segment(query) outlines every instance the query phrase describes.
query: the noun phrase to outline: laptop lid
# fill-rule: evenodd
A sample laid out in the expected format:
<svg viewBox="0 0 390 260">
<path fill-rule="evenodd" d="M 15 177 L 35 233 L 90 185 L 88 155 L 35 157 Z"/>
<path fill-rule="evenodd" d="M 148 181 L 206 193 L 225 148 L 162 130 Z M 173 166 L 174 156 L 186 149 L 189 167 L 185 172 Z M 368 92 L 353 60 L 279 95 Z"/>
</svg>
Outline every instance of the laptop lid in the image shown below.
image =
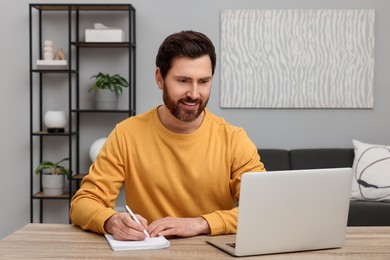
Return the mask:
<svg viewBox="0 0 390 260">
<path fill-rule="evenodd" d="M 287 171 L 259 172 L 245 173 L 242 178 L 237 231 L 235 244 L 235 248 L 228 244 L 233 241 L 215 241 L 217 247 L 228 250 L 233 254 L 239 256 L 288 252 L 341 247 L 344 242 L 348 215 L 352 177 L 352 168 L 331 168 L 329 169 L 297 170 Z M 208 241 L 213 244 L 213 240 Z"/>
</svg>

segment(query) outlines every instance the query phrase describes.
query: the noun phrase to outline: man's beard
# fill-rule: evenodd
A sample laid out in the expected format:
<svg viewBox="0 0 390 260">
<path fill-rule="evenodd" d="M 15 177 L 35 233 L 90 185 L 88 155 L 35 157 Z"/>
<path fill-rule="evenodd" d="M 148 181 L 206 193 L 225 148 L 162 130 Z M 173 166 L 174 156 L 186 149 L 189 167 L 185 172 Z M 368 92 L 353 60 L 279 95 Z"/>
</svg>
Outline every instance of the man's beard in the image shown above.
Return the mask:
<svg viewBox="0 0 390 260">
<path fill-rule="evenodd" d="M 203 100 L 199 99 L 194 100 L 189 97 L 180 99 L 176 102 L 169 96 L 168 90 L 166 86 L 166 83 L 164 81 L 163 86 L 163 100 L 165 105 L 169 110 L 173 116 L 182 121 L 187 122 L 191 122 L 198 118 L 204 110 L 208 102 L 208 98 L 207 100 L 203 102 Z M 197 103 L 199 104 L 198 109 L 194 110 L 191 110 L 185 109 L 179 106 L 180 102 L 193 103 Z"/>
</svg>

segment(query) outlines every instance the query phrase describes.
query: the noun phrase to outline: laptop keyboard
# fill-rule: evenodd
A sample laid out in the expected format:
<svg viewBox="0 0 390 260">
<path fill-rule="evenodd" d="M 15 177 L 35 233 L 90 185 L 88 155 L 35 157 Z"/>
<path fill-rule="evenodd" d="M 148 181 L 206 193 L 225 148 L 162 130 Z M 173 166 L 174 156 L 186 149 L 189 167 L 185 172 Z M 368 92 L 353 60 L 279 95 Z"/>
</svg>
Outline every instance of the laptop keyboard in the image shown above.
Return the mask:
<svg viewBox="0 0 390 260">
<path fill-rule="evenodd" d="M 236 243 L 226 243 L 227 246 L 234 248 L 236 247 Z"/>
</svg>

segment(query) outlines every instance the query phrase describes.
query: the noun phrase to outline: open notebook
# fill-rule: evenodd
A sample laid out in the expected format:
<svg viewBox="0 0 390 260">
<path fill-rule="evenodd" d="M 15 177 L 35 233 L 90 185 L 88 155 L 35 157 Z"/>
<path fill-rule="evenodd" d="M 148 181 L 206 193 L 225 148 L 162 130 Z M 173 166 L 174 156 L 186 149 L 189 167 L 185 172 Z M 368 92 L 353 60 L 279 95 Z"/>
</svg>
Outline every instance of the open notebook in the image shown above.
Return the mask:
<svg viewBox="0 0 390 260">
<path fill-rule="evenodd" d="M 112 235 L 108 234 L 104 234 L 112 250 L 116 251 L 131 250 L 140 250 L 159 249 L 168 248 L 170 245 L 170 243 L 165 237 L 161 236 L 153 238 L 146 238 L 145 240 L 141 241 L 125 241 L 115 240 Z"/>
</svg>

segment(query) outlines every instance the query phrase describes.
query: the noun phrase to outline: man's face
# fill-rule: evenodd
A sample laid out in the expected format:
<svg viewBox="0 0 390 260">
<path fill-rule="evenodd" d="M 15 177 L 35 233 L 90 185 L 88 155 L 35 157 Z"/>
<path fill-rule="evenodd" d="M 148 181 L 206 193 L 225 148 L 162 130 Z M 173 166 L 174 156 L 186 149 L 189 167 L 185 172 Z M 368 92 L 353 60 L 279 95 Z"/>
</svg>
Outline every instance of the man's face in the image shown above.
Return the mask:
<svg viewBox="0 0 390 260">
<path fill-rule="evenodd" d="M 182 121 L 191 122 L 198 118 L 204 110 L 208 102 L 211 90 L 212 72 L 211 62 L 209 56 L 206 55 L 199 58 L 193 59 L 186 57 L 179 57 L 174 60 L 171 68 L 168 72 L 164 81 L 160 75 L 161 83 L 158 79 L 158 85 L 163 91 L 163 100 L 165 105 L 176 118 Z M 157 72 L 157 78 L 159 73 Z"/>
</svg>

